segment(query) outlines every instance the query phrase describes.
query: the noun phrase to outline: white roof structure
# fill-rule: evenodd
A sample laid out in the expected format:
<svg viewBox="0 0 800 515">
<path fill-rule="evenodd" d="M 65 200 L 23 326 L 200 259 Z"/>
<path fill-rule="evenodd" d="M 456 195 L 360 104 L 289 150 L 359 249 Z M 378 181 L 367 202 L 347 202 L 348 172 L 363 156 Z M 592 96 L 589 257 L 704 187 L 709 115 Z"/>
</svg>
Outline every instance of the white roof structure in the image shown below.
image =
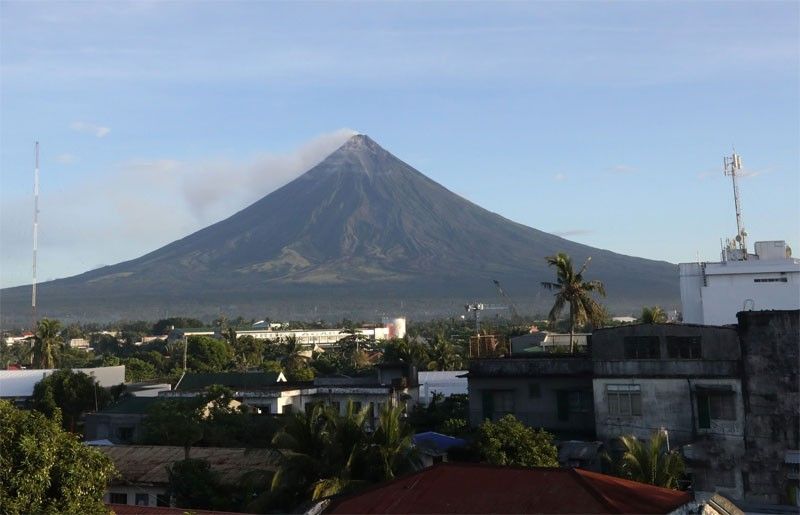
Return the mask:
<svg viewBox="0 0 800 515">
<path fill-rule="evenodd" d="M 59 369 L 35 369 L 31 370 L 0 370 L 0 398 L 15 398 L 32 396 L 34 387 L 40 381 Z M 72 369 L 77 372 L 82 372 L 95 378 L 101 387 L 109 387 L 124 383 L 125 377 L 125 365 L 118 366 Z"/>
</svg>

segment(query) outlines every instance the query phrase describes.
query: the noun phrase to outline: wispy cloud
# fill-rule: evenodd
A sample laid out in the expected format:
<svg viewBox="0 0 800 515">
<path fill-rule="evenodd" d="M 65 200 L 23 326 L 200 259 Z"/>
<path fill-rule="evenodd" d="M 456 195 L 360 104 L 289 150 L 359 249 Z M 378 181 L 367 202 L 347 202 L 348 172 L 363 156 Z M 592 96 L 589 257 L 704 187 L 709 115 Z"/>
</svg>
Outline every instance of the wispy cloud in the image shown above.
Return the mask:
<svg viewBox="0 0 800 515">
<path fill-rule="evenodd" d="M 165 158 L 128 160 L 104 170 L 103 182 L 89 176 L 55 192 L 43 189 L 41 203 L 40 229 L 41 265 L 42 270 L 57 270 L 62 277 L 92 269 L 99 261 L 114 263 L 135 257 L 182 237 L 230 215 L 294 179 L 320 162 L 349 138 L 355 131 L 341 129 L 315 138 L 290 152 L 259 155 L 239 161 L 210 158 L 205 160 L 187 161 Z M 24 282 L 29 272 L 29 250 L 19 242 L 29 241 L 29 198 L 20 198 L 0 204 L 0 259 L 4 265 L 1 280 L 4 286 Z M 76 202 L 75 199 L 92 199 L 92 202 Z"/>
<path fill-rule="evenodd" d="M 561 182 L 567 179 L 567 176 L 563 173 L 557 173 L 553 176 L 553 180 L 559 182 Z"/>
<path fill-rule="evenodd" d="M 64 153 L 55 157 L 55 161 L 61 164 L 67 165 L 72 164 L 76 161 L 76 157 L 73 155 L 68 153 Z"/>
<path fill-rule="evenodd" d="M 618 164 L 608 168 L 611 172 L 619 174 L 629 174 L 634 173 L 638 171 L 635 167 L 627 165 L 622 164 Z"/>
<path fill-rule="evenodd" d="M 102 138 L 109 134 L 111 130 L 109 127 L 102 126 L 97 124 L 81 121 L 75 121 L 70 124 L 70 129 L 77 132 L 92 134 L 98 138 Z"/>
<path fill-rule="evenodd" d="M 586 235 L 594 233 L 594 230 L 590 229 L 567 229 L 569 230 L 558 231 L 554 231 L 550 233 L 560 237 L 570 237 Z"/>
</svg>

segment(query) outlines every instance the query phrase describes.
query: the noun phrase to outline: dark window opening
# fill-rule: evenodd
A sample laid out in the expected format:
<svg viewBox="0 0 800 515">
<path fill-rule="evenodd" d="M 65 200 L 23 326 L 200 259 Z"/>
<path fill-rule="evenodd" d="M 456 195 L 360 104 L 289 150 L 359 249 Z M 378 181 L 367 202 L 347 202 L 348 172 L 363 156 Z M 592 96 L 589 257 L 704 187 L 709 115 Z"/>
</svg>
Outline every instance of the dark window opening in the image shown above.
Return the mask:
<svg viewBox="0 0 800 515">
<path fill-rule="evenodd" d="M 115 504 L 123 504 L 128 505 L 128 493 L 110 492 L 110 503 Z"/>
<path fill-rule="evenodd" d="M 629 336 L 624 338 L 624 350 L 626 359 L 660 359 L 660 346 L 658 336 Z"/>
<path fill-rule="evenodd" d="M 138 506 L 149 506 L 149 495 L 145 493 L 136 493 L 135 496 L 135 505 Z"/>
<path fill-rule="evenodd" d="M 667 336 L 667 353 L 669 358 L 674 359 L 701 359 L 701 340 L 700 336 Z"/>
<path fill-rule="evenodd" d="M 754 279 L 755 284 L 756 283 L 767 283 L 776 282 L 787 283 L 788 281 L 789 280 L 785 277 L 781 277 L 779 278 L 758 278 Z"/>
<path fill-rule="evenodd" d="M 120 441 L 125 442 L 130 442 L 133 440 L 134 428 L 132 427 L 118 427 L 117 430 L 117 436 Z"/>
<path fill-rule="evenodd" d="M 514 414 L 514 402 L 513 391 L 509 390 L 483 390 L 482 395 L 483 419 L 497 420 L 508 414 Z"/>
<path fill-rule="evenodd" d="M 529 386 L 529 398 L 540 398 L 541 396 L 541 391 L 540 384 L 538 383 L 530 383 Z"/>
<path fill-rule="evenodd" d="M 711 427 L 711 420 L 730 421 L 736 421 L 735 398 L 732 391 L 704 391 L 697 394 L 698 423 L 698 427 L 702 429 L 707 429 Z"/>
</svg>

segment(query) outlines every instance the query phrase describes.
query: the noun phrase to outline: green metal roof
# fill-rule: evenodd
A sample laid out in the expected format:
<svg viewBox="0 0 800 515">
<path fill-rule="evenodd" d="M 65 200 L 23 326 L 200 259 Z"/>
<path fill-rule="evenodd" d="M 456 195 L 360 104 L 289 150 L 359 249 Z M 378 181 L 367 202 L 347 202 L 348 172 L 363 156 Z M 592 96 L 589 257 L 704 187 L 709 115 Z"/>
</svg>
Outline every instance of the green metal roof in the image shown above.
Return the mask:
<svg viewBox="0 0 800 515">
<path fill-rule="evenodd" d="M 164 400 L 157 397 L 135 397 L 131 396 L 124 398 L 114 405 L 102 411 L 102 413 L 136 414 L 146 414 L 151 405 Z"/>
<path fill-rule="evenodd" d="M 180 383 L 177 390 L 201 390 L 213 385 L 220 385 L 232 388 L 253 388 L 277 385 L 279 374 L 272 372 L 247 373 L 233 372 L 226 372 L 223 373 L 187 374 Z"/>
</svg>

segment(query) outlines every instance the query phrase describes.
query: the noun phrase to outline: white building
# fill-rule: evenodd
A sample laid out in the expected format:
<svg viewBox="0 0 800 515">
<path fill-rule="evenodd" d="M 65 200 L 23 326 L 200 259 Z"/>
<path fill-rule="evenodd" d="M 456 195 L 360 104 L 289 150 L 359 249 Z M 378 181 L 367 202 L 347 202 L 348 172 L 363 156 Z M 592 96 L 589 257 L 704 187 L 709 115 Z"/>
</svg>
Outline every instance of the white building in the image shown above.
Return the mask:
<svg viewBox="0 0 800 515">
<path fill-rule="evenodd" d="M 792 258 L 790 249 L 784 241 L 764 241 L 755 243 L 755 254 L 729 252 L 724 251 L 720 262 L 680 263 L 680 282 L 683 322 L 710 325 L 737 324 L 736 313 L 740 311 L 757 310 L 779 310 L 800 309 L 800 259 Z"/>
<path fill-rule="evenodd" d="M 243 336 L 251 336 L 256 339 L 267 339 L 273 341 L 295 338 L 298 343 L 308 345 L 315 344 L 323 347 L 333 345 L 349 335 L 344 329 L 323 329 L 289 330 L 262 328 L 264 329 L 236 330 L 237 338 Z M 390 329 L 385 327 L 377 327 L 375 328 L 368 328 L 356 329 L 355 332 L 360 335 L 369 339 L 380 340 L 385 340 L 390 338 Z"/>
</svg>

